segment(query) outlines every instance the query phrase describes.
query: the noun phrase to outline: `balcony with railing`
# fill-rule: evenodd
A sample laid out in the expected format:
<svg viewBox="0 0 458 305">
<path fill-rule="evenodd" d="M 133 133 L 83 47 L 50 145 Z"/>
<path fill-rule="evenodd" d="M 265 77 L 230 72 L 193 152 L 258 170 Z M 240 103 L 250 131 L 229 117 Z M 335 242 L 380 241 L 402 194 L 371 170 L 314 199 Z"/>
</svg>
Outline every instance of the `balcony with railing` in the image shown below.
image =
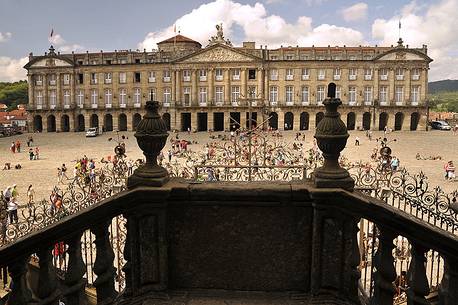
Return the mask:
<svg viewBox="0 0 458 305">
<path fill-rule="evenodd" d="M 157 157 L 167 141 L 167 127 L 158 112 L 159 103 L 147 102 L 147 113 L 137 127 L 137 141 L 147 160 L 127 180 L 128 189 L 110 197 L 110 188 L 102 201 L 93 204 L 0 248 L 0 263 L 8 266 L 13 283 L 7 304 L 57 304 L 60 300 L 66 304 L 88 304 L 85 290 L 89 274 L 86 264 L 88 253 L 82 251 L 83 245 L 90 244 L 94 287 L 97 304 L 159 304 L 164 305 L 187 304 L 303 304 L 369 304 L 392 305 L 397 289 L 396 283 L 401 276 L 394 261 L 398 255 L 394 242 L 401 235 L 409 244 L 410 257 L 404 285 L 407 304 L 418 305 L 430 304 L 430 266 L 426 264 L 431 249 L 442 263 L 442 274 L 437 292 L 441 305 L 456 304 L 458 293 L 458 237 L 449 231 L 406 213 L 384 201 L 382 197 L 372 197 L 365 194 L 373 191 L 383 194 L 384 189 L 354 190 L 355 180 L 337 162 L 349 135 L 337 112 L 341 101 L 335 98 L 335 85 L 328 88 L 329 98 L 325 99 L 326 112 L 317 127 L 315 137 L 324 157 L 324 165 L 315 169 L 312 180 L 303 180 L 303 176 L 293 181 L 233 182 L 216 182 L 202 183 L 169 177 L 169 172 L 158 164 Z M 358 235 L 367 227 L 361 224 L 361 218 L 372 226 L 372 277 L 361 276 L 366 260 L 361 253 L 362 242 L 369 243 Z M 27 266 L 32 257 L 38 268 L 34 287 L 30 286 Z M 57 245 L 65 249 L 62 266 L 57 268 L 53 256 Z M 424 184 L 405 188 L 408 196 L 424 190 Z M 110 228 L 121 218 L 125 234 Z M 121 258 L 112 250 L 121 240 L 123 244 Z M 244 168 L 253 173 L 260 170 L 262 166 Z M 362 288 L 370 285 L 369 293 L 365 294 Z M 419 206 L 412 198 L 408 204 Z M 105 180 L 101 185 L 114 186 Z M 454 225 L 451 220 L 443 226 Z"/>
</svg>

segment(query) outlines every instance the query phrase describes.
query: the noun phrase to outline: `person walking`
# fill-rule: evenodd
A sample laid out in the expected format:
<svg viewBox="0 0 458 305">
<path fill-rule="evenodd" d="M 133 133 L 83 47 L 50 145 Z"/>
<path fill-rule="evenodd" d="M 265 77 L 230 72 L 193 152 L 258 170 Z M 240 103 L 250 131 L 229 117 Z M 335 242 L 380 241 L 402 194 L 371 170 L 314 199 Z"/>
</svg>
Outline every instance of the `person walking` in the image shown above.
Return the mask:
<svg viewBox="0 0 458 305">
<path fill-rule="evenodd" d="M 13 196 L 9 202 L 8 201 L 7 208 L 9 219 L 10 224 L 14 223 L 18 223 L 18 216 L 17 212 L 18 206 L 16 202 L 16 198 L 14 197 Z"/>
<path fill-rule="evenodd" d="M 27 196 L 28 200 L 27 204 L 29 209 L 31 208 L 34 201 L 35 192 L 32 185 L 30 184 L 27 190 Z"/>
<path fill-rule="evenodd" d="M 356 136 L 355 141 L 355 146 L 360 146 L 360 140 L 358 136 Z"/>
<path fill-rule="evenodd" d="M 29 160 L 33 160 L 34 158 L 34 153 L 32 148 L 30 148 L 29 151 Z"/>
<path fill-rule="evenodd" d="M 35 148 L 35 152 L 34 156 L 35 160 L 39 160 L 39 154 L 40 150 L 38 146 Z"/>
<path fill-rule="evenodd" d="M 62 180 L 64 178 L 66 178 L 67 180 L 69 179 L 66 173 L 67 172 L 67 168 L 65 164 L 62 164 L 61 169 Z"/>
<path fill-rule="evenodd" d="M 17 140 L 15 146 L 16 144 L 16 152 L 19 153 L 20 153 L 21 149 L 21 144 L 19 140 Z"/>
<path fill-rule="evenodd" d="M 391 167 L 392 171 L 396 171 L 398 169 L 399 165 L 399 160 L 398 158 L 394 156 L 391 161 Z"/>
<path fill-rule="evenodd" d="M 446 179 L 450 180 L 455 179 L 455 167 L 452 161 L 447 161 L 449 162 L 445 165 Z"/>
<path fill-rule="evenodd" d="M 13 141 L 10 147 L 11 152 L 14 154 L 16 151 L 16 146 L 14 142 Z"/>
</svg>

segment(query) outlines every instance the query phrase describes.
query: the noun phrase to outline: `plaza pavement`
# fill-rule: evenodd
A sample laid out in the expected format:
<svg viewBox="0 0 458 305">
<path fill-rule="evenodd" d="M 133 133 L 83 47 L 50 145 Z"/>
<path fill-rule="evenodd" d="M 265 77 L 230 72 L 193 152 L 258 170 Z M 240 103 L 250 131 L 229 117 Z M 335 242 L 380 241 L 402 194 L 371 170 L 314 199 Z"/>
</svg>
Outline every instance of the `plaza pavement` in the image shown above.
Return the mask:
<svg viewBox="0 0 458 305">
<path fill-rule="evenodd" d="M 84 133 L 46 133 L 26 134 L 12 137 L 0 138 L 0 187 L 3 191 L 7 185 L 17 184 L 19 195 L 19 203 L 24 205 L 26 198 L 26 190 L 29 184 L 33 184 L 36 194 L 36 199 L 48 198 L 53 186 L 57 184 L 57 168 L 65 163 L 68 169 L 67 174 L 71 178 L 74 160 L 85 155 L 98 161 L 103 157 L 114 154 L 113 149 L 116 143 L 107 139 L 111 137 L 116 138 L 116 132 L 109 132 L 94 138 L 86 138 Z M 393 155 L 401 159 L 401 166 L 405 166 L 411 173 L 422 171 L 429 177 L 430 186 L 440 185 L 446 191 L 458 190 L 458 183 L 443 180 L 443 165 L 448 160 L 452 160 L 458 163 L 458 136 L 449 131 L 433 131 L 427 132 L 423 131 L 409 132 L 394 132 L 387 135 L 388 140 L 397 139 L 397 141 L 389 144 L 393 151 Z M 355 162 L 360 160 L 369 161 L 371 153 L 376 144 L 375 138 L 384 136 L 383 132 L 373 132 L 373 140 L 369 141 L 363 131 L 351 131 L 347 146 L 343 153 L 350 161 Z M 188 145 L 190 149 L 196 151 L 202 149 L 202 145 L 210 141 L 209 133 L 202 132 L 189 135 L 184 132 L 179 132 L 180 138 L 197 141 L 199 144 Z M 143 157 L 132 132 L 122 132 L 128 137 L 126 141 L 127 157 L 134 160 Z M 40 146 L 40 160 L 29 161 L 28 149 L 26 142 L 29 135 L 34 137 L 34 146 Z M 21 143 L 21 153 L 14 154 L 10 152 L 11 142 L 19 139 Z M 416 160 L 415 156 L 417 152 L 423 156 L 438 155 L 442 156 L 442 160 Z M 306 131 L 305 149 L 312 148 L 314 131 Z M 22 165 L 22 170 L 1 170 L 5 162 L 10 162 L 13 168 L 18 163 Z M 294 140 L 295 131 L 282 132 L 284 142 L 290 142 Z M 360 138 L 360 146 L 354 146 L 356 135 Z M 164 149 L 164 156 L 170 147 L 170 141 Z M 95 164 L 100 166 L 100 162 Z"/>
</svg>

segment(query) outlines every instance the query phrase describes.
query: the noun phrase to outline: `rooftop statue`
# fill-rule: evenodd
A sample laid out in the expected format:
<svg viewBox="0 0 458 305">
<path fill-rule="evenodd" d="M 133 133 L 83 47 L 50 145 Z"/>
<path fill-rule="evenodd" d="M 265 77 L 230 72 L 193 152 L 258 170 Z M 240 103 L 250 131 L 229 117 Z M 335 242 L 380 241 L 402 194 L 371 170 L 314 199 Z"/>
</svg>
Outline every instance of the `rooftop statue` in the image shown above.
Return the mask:
<svg viewBox="0 0 458 305">
<path fill-rule="evenodd" d="M 217 32 L 216 36 L 212 36 L 210 40 L 209 38 L 209 46 L 216 44 L 224 44 L 230 46 L 232 46 L 232 44 L 230 40 L 224 38 L 223 29 L 223 24 L 221 23 L 216 25 Z"/>
</svg>

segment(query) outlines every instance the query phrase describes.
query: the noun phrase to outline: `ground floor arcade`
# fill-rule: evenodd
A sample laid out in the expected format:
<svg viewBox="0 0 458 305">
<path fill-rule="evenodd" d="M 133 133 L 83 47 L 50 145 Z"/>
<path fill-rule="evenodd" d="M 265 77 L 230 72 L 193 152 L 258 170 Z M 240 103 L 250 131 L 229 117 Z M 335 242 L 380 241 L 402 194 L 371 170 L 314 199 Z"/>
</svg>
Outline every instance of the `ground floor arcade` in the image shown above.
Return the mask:
<svg viewBox="0 0 458 305">
<path fill-rule="evenodd" d="M 225 109 L 163 109 L 162 116 L 170 130 L 191 131 L 216 131 L 235 130 L 241 128 L 259 127 L 283 130 L 293 130 L 297 131 L 314 129 L 324 116 L 324 107 L 300 107 L 292 108 L 284 109 L 277 108 L 251 109 L 253 110 L 235 108 Z M 142 112 L 132 110 L 108 112 L 104 111 L 85 111 L 73 112 L 69 111 L 57 112 L 31 112 L 29 119 L 30 132 L 60 132 L 83 131 L 91 127 L 98 127 L 105 131 L 133 131 L 141 120 Z M 376 109 L 372 107 L 342 107 L 340 111 L 342 120 L 346 123 L 348 130 L 382 130 L 386 127 L 393 130 L 426 130 L 426 114 L 424 109 L 412 107 L 385 107 Z"/>
</svg>

